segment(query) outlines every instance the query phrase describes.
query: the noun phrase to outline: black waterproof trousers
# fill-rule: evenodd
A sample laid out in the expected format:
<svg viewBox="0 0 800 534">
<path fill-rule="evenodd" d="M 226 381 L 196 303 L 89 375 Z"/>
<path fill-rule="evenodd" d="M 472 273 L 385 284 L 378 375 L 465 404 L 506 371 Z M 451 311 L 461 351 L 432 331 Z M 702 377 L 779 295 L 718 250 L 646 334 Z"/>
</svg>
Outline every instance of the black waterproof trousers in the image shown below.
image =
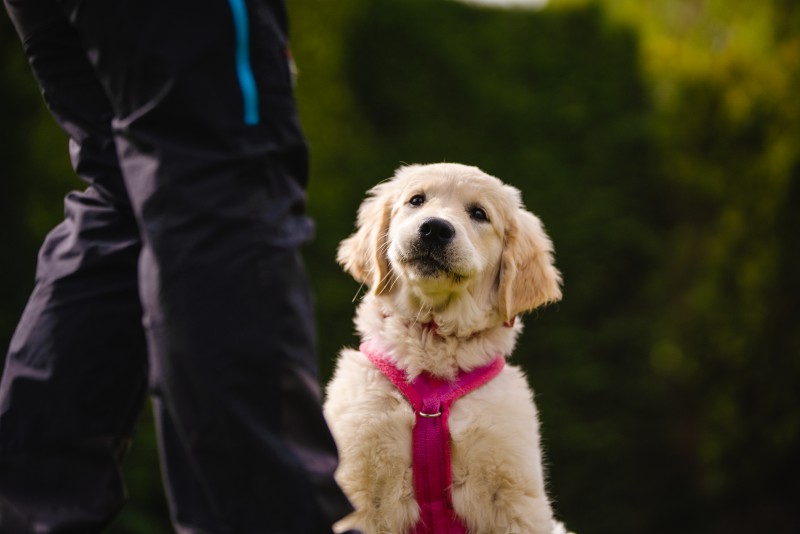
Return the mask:
<svg viewBox="0 0 800 534">
<path fill-rule="evenodd" d="M 37 283 L 11 343 L 0 387 L 0 533 L 98 532 L 116 515 L 125 500 L 120 464 L 149 390 L 153 395 L 164 471 L 174 523 L 181 533 L 328 533 L 332 523 L 351 509 L 332 477 L 337 463 L 335 447 L 321 413 L 309 288 L 297 250 L 312 232 L 304 213 L 308 155 L 293 100 L 287 55 L 285 14 L 282 2 L 266 0 L 4 0 L 51 112 L 69 136 L 73 168 L 90 186 L 65 198 L 66 219 L 48 235 L 39 255 Z"/>
</svg>

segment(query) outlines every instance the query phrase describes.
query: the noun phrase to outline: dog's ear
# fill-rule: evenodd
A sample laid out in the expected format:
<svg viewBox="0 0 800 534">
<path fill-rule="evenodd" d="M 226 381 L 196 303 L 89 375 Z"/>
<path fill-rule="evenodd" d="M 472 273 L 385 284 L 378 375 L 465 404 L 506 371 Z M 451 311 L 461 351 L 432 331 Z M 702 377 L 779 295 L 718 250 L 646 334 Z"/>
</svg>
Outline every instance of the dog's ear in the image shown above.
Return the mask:
<svg viewBox="0 0 800 534">
<path fill-rule="evenodd" d="M 506 321 L 510 321 L 519 314 L 561 299 L 561 275 L 554 265 L 552 243 L 538 218 L 520 207 L 507 223 L 500 269 L 499 286 L 499 309 L 501 317 Z"/>
<path fill-rule="evenodd" d="M 389 223 L 391 216 L 391 207 L 393 183 L 388 180 L 372 188 L 358 210 L 356 231 L 340 243 L 337 254 L 337 261 L 353 278 L 369 287 L 376 294 L 382 293 L 391 283 L 390 267 L 387 256 Z"/>
</svg>

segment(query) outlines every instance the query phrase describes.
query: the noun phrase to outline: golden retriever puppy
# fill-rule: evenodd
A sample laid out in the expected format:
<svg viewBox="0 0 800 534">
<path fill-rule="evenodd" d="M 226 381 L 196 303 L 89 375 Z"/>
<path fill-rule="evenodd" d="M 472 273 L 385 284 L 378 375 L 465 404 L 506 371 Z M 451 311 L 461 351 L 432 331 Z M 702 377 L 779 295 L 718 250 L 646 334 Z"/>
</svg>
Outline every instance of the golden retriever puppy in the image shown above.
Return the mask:
<svg viewBox="0 0 800 534">
<path fill-rule="evenodd" d="M 374 187 L 359 209 L 356 232 L 341 243 L 337 259 L 347 272 L 370 289 L 357 309 L 355 324 L 364 344 L 374 347 L 411 381 L 423 373 L 443 381 L 454 380 L 459 372 L 469 371 L 511 354 L 522 327 L 518 314 L 561 299 L 560 274 L 553 264 L 553 247 L 539 220 L 522 206 L 519 191 L 474 167 L 452 164 L 402 166 L 393 178 Z M 461 523 L 473 534 L 549 534 L 564 530 L 554 519 L 545 489 L 536 407 L 525 376 L 518 367 L 506 364 L 495 378 L 454 402 L 449 413 L 451 471 L 450 504 Z M 366 533 L 406 534 L 420 522 L 420 508 L 415 497 L 412 469 L 412 432 L 416 416 L 406 398 L 361 350 L 343 349 L 327 391 L 324 412 L 340 451 L 340 466 L 335 476 L 357 510 L 334 527 L 337 532 L 356 528 Z"/>
</svg>

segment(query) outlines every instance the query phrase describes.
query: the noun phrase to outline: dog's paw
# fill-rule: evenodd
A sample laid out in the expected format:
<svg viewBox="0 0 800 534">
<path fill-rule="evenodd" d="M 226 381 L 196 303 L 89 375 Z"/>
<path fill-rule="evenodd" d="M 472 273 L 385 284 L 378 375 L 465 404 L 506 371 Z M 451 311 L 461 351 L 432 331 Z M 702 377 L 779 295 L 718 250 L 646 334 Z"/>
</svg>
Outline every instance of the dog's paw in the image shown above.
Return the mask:
<svg viewBox="0 0 800 534">
<path fill-rule="evenodd" d="M 332 529 L 335 534 L 351 534 L 355 533 L 357 534 L 361 531 L 356 530 L 356 521 L 355 513 L 351 513 L 351 514 L 345 517 L 334 524 Z"/>
<path fill-rule="evenodd" d="M 565 525 L 564 527 L 563 523 L 557 521 L 553 521 L 553 525 L 552 534 L 575 534 L 574 532 L 568 531 L 567 531 Z"/>
</svg>

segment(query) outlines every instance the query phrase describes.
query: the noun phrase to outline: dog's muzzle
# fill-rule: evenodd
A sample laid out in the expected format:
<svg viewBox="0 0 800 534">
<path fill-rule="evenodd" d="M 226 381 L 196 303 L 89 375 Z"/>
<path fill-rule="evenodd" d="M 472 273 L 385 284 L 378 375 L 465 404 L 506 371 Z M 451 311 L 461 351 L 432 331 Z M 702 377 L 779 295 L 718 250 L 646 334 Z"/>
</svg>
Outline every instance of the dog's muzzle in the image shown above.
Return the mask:
<svg viewBox="0 0 800 534">
<path fill-rule="evenodd" d="M 442 248 L 452 242 L 456 233 L 454 226 L 449 222 L 440 218 L 428 218 L 421 223 L 418 232 L 421 243 L 433 248 Z"/>
<path fill-rule="evenodd" d="M 425 277 L 435 277 L 443 273 L 448 275 L 452 275 L 451 260 L 451 249 L 450 245 L 456 237 L 456 231 L 453 225 L 444 219 L 432 217 L 426 219 L 421 222 L 414 237 L 408 244 L 408 251 L 403 258 L 403 262 L 414 267 L 419 274 Z"/>
</svg>

